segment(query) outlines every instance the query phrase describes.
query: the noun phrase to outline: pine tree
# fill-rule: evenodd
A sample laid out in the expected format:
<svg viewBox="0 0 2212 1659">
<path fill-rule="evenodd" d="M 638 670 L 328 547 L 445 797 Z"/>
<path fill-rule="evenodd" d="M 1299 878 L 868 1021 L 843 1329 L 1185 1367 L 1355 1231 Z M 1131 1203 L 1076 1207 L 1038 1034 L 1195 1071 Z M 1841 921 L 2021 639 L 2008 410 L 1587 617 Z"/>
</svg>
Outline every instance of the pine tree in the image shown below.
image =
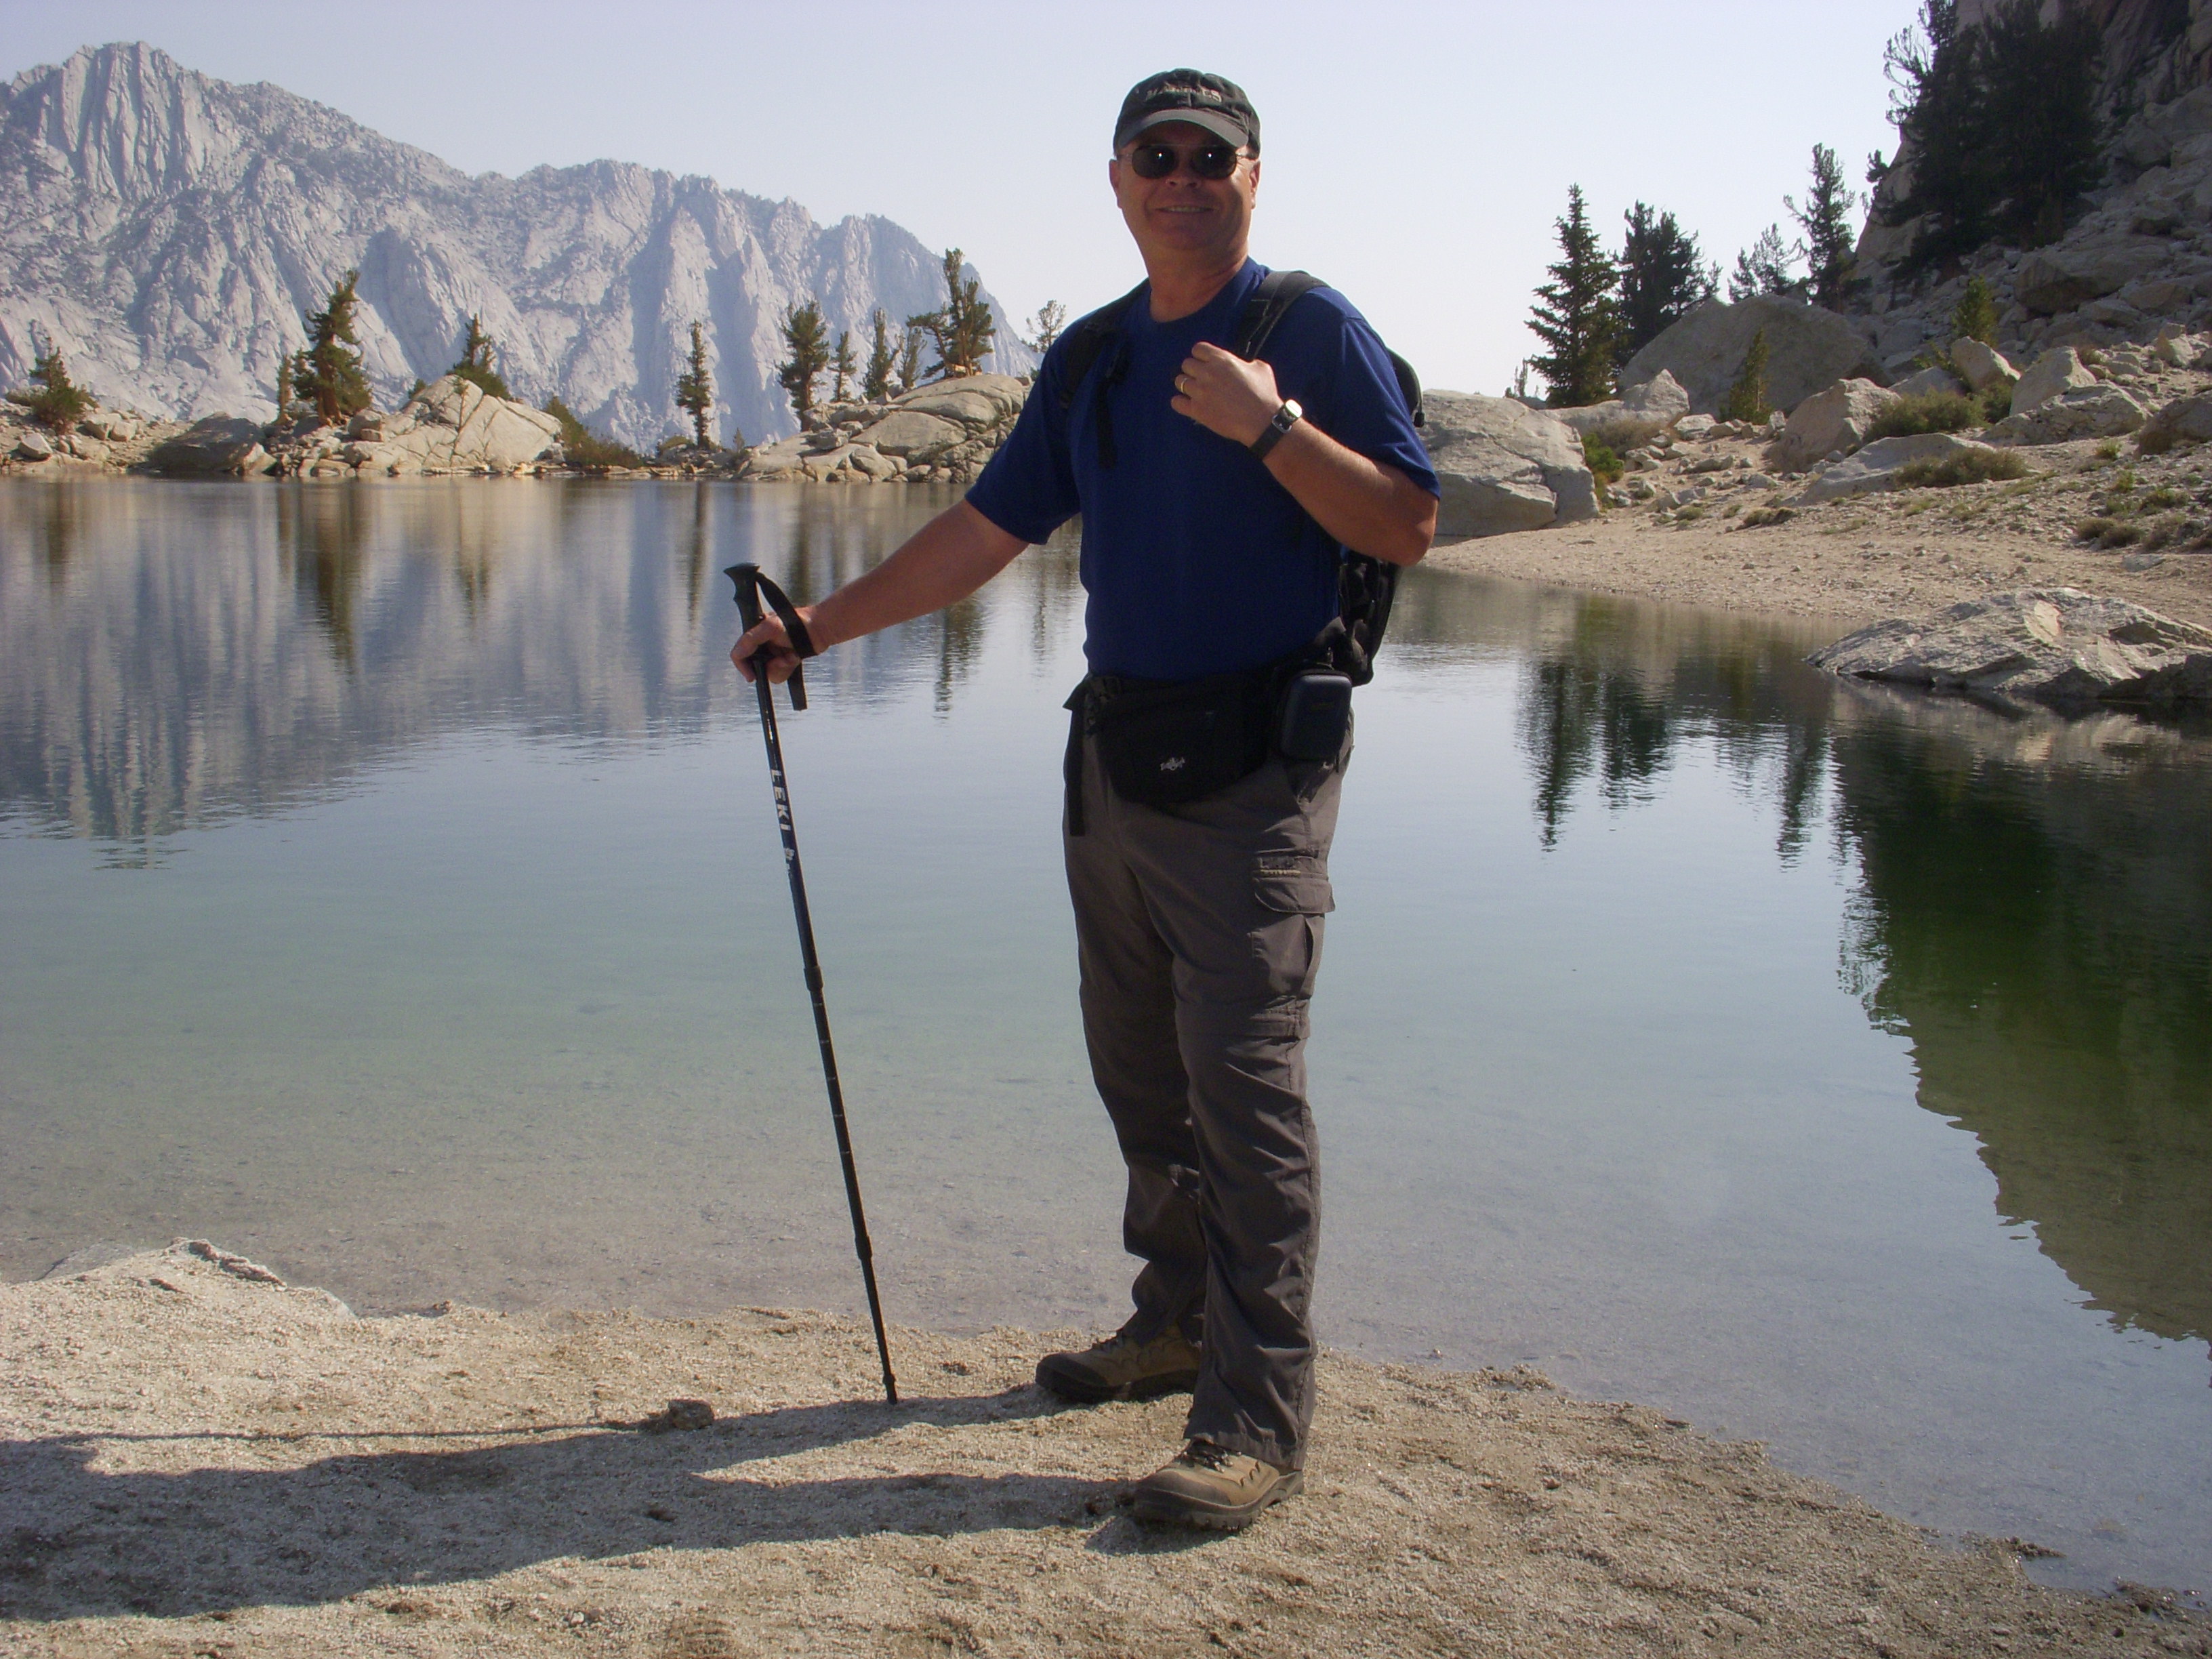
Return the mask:
<svg viewBox="0 0 2212 1659">
<path fill-rule="evenodd" d="M 91 395 L 74 383 L 67 370 L 63 353 L 52 346 L 42 351 L 33 347 L 33 364 L 29 377 L 34 389 L 9 392 L 7 400 L 26 410 L 39 423 L 61 434 L 71 433 L 94 405 Z"/>
<path fill-rule="evenodd" d="M 1063 331 L 1067 317 L 1066 308 L 1059 301 L 1048 300 L 1041 307 L 1030 323 L 1035 332 L 1024 342 L 1042 356 L 1048 352 Z"/>
<path fill-rule="evenodd" d="M 1911 256 L 1916 265 L 1973 249 L 1987 237 L 1990 207 L 1987 161 L 1990 112 L 1979 64 L 1982 33 L 1959 25 L 1957 0 L 1923 0 L 1919 27 L 1899 33 L 1885 50 L 1885 70 L 1893 87 L 1892 119 L 1912 150 L 1911 189 L 1893 206 L 1893 222 L 1927 216 Z"/>
<path fill-rule="evenodd" d="M 848 401 L 853 379 L 858 371 L 858 361 L 852 345 L 849 331 L 841 331 L 832 362 L 835 378 L 831 402 L 841 403 Z"/>
<path fill-rule="evenodd" d="M 275 398 L 277 421 L 282 422 L 289 417 L 294 401 L 293 374 L 293 358 L 289 353 L 280 357 L 276 375 Z"/>
<path fill-rule="evenodd" d="M 715 398 L 702 324 L 695 319 L 690 325 L 690 346 L 686 370 L 678 375 L 675 386 L 675 404 L 690 415 L 696 447 L 708 451 L 716 447 L 709 426 Z"/>
<path fill-rule="evenodd" d="M 902 395 L 912 392 L 919 382 L 922 334 L 910 323 L 902 330 L 897 373 L 899 392 Z"/>
<path fill-rule="evenodd" d="M 494 366 L 495 343 L 483 330 L 479 316 L 472 314 L 467 319 L 459 358 L 447 373 L 473 384 L 489 395 L 504 399 L 512 398 L 507 384 Z"/>
<path fill-rule="evenodd" d="M 824 319 L 818 301 L 811 298 L 803 305 L 787 305 L 780 325 L 789 356 L 778 366 L 779 380 L 791 398 L 794 411 L 804 420 L 814 407 L 816 380 L 830 362 Z"/>
<path fill-rule="evenodd" d="M 1539 288 L 1528 325 L 1549 349 L 1530 360 L 1548 385 L 1547 404 L 1553 407 L 1583 406 L 1605 400 L 1613 392 L 1619 319 L 1614 295 L 1620 278 L 1613 260 L 1604 252 L 1589 222 L 1583 195 L 1578 185 L 1571 187 L 1567 216 L 1555 222 L 1563 257 L 1547 269 L 1553 281 Z"/>
<path fill-rule="evenodd" d="M 1621 329 L 1617 356 L 1623 364 L 1676 321 L 1713 296 L 1717 282 L 1717 270 L 1705 264 L 1696 237 L 1684 234 L 1672 213 L 1660 213 L 1639 201 L 1625 216 L 1627 230 L 1620 260 Z"/>
<path fill-rule="evenodd" d="M 886 313 L 878 307 L 873 313 L 873 337 L 862 387 L 864 396 L 871 401 L 880 402 L 890 398 L 895 361 Z"/>
<path fill-rule="evenodd" d="M 1990 288 L 1986 280 L 1978 275 L 1970 277 L 1952 318 L 1952 339 L 1972 338 L 1995 348 L 1999 318 Z"/>
<path fill-rule="evenodd" d="M 996 329 L 988 302 L 981 298 L 979 277 L 963 277 L 963 252 L 957 247 L 947 250 L 942 264 L 947 289 L 947 301 L 939 309 L 908 319 L 908 328 L 922 330 L 933 340 L 938 359 L 932 370 L 933 379 L 954 378 L 976 373 L 994 344 Z"/>
<path fill-rule="evenodd" d="M 1764 295 L 1786 294 L 1796 289 L 1800 283 L 1790 269 L 1790 252 L 1782 239 L 1778 225 L 1769 225 L 1749 248 L 1740 252 L 1728 285 L 1729 302 L 1736 303 Z"/>
<path fill-rule="evenodd" d="M 1816 143 L 1812 151 L 1811 185 L 1804 207 L 1801 210 L 1792 198 L 1784 197 L 1785 205 L 1803 234 L 1801 248 L 1808 259 L 1815 303 L 1832 308 L 1840 301 L 1844 278 L 1855 260 L 1856 242 L 1850 219 L 1858 198 L 1847 185 L 1835 150 Z"/>
<path fill-rule="evenodd" d="M 325 308 L 307 317 L 308 346 L 295 358 L 294 386 L 300 398 L 313 404 L 322 424 L 335 425 L 372 404 L 373 398 L 362 369 L 354 320 L 359 270 L 349 269 L 334 288 Z"/>
<path fill-rule="evenodd" d="M 2103 31 L 2085 8 L 2064 6 L 2056 21 L 2045 22 L 2034 0 L 2008 0 L 1980 25 L 1984 98 L 1999 140 L 1990 154 L 1993 197 L 2005 202 L 2007 222 L 2037 243 L 2053 241 L 2063 234 L 2065 205 L 2093 187 L 2099 180 L 2100 125 L 2095 109 Z"/>
<path fill-rule="evenodd" d="M 1764 327 L 1754 332 L 1738 375 L 1729 392 L 1723 413 L 1729 420 L 1756 422 L 1766 420 L 1771 412 L 1766 379 L 1770 352 Z"/>
</svg>

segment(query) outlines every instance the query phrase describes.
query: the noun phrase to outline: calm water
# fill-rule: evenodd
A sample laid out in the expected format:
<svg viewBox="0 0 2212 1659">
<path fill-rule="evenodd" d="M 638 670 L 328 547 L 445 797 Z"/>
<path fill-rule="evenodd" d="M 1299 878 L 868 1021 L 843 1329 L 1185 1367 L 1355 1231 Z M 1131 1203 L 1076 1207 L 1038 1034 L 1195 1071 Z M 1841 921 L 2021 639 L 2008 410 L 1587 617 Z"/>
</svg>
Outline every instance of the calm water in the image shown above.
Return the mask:
<svg viewBox="0 0 2212 1659">
<path fill-rule="evenodd" d="M 1946 1532 L 2021 1535 L 2065 1552 L 2045 1577 L 2212 1589 L 2212 736 L 2116 718 L 2071 725 L 1836 687 L 1796 661 L 1820 637 L 1727 617 L 1415 573 L 1359 722 L 1312 1056 L 1328 1193 L 1320 1317 L 1327 1340 L 1370 1355 L 1541 1367 L 1576 1391 L 1657 1404 Z M 724 659 L 736 622 L 720 566 L 756 557 L 805 599 L 878 559 L 942 499 L 894 492 L 436 481 L 369 488 L 11 483 L 0 501 L 0 1275 L 31 1278 L 82 1246 L 207 1235 L 373 1310 L 458 1299 L 696 1310 L 740 1302 L 854 1306 L 858 1298 L 750 698 Z M 890 1315 L 911 1324 L 1112 1325 L 1124 1306 L 1115 1158 L 1084 1069 L 1056 834 L 1061 694 L 1078 675 L 1081 599 L 1070 547 L 1033 551 L 975 600 L 816 665 L 816 708 L 786 722 L 797 807 Z"/>
</svg>

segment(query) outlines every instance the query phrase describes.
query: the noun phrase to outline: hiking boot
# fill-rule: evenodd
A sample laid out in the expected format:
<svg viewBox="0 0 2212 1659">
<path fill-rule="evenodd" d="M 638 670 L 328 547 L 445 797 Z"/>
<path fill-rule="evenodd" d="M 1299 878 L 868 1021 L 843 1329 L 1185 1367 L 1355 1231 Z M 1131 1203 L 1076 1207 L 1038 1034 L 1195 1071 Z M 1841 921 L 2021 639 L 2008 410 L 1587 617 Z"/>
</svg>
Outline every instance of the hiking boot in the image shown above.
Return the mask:
<svg viewBox="0 0 2212 1659">
<path fill-rule="evenodd" d="M 1281 1470 L 1261 1460 L 1229 1452 L 1206 1441 L 1193 1439 L 1173 1461 L 1137 1485 L 1134 1490 L 1134 1513 L 1139 1519 L 1175 1522 L 1218 1530 L 1238 1530 L 1252 1522 L 1265 1508 L 1303 1490 L 1302 1472 Z"/>
<path fill-rule="evenodd" d="M 1179 1330 L 1170 1328 L 1149 1340 L 1139 1341 L 1121 1332 L 1085 1350 L 1058 1352 L 1045 1357 L 1038 1364 L 1036 1379 L 1041 1387 L 1066 1400 L 1081 1403 L 1142 1400 L 1194 1389 L 1201 1353 Z"/>
</svg>

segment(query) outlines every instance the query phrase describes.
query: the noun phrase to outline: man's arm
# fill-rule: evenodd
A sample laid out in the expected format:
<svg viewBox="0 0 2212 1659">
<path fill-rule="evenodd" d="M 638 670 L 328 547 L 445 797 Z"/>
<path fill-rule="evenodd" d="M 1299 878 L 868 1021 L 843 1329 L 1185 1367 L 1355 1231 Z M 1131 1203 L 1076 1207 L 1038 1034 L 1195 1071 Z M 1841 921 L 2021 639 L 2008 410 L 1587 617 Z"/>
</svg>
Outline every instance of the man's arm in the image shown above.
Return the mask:
<svg viewBox="0 0 2212 1659">
<path fill-rule="evenodd" d="M 1425 556 L 1434 536 L 1438 500 L 1398 469 L 1360 455 L 1301 420 L 1272 448 L 1263 465 L 1329 535 L 1348 548 L 1393 564 L 1409 567 Z M 1173 408 L 1222 436 L 1248 446 L 1265 431 L 1282 402 L 1271 365 L 1263 361 L 1248 362 L 1211 343 L 1200 342 L 1182 367 Z"/>
<path fill-rule="evenodd" d="M 812 606 L 799 608 L 799 615 L 818 650 L 944 608 L 972 593 L 1012 561 L 1028 544 L 1000 528 L 963 501 L 938 515 L 879 565 Z M 771 683 L 783 684 L 800 661 L 779 620 L 770 615 L 745 633 L 732 649 L 732 659 L 748 681 L 753 678 L 750 659 L 765 646 L 771 650 L 769 672 Z"/>
</svg>

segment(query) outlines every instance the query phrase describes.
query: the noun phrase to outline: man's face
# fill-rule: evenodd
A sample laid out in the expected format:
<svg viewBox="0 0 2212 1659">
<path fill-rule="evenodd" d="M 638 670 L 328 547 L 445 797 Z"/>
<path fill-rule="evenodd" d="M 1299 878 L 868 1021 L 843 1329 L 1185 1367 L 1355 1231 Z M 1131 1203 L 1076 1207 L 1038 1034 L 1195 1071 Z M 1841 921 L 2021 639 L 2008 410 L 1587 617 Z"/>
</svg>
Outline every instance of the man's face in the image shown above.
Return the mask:
<svg viewBox="0 0 2212 1659">
<path fill-rule="evenodd" d="M 1223 145 L 1224 141 L 1194 124 L 1175 122 L 1152 127 L 1109 162 L 1109 179 L 1124 219 L 1141 250 L 1148 253 L 1212 254 L 1226 258 L 1242 248 L 1248 237 L 1259 183 L 1260 162 L 1256 157 L 1239 156 L 1235 170 L 1224 179 L 1204 179 L 1192 168 L 1191 157 L 1199 150 Z M 1135 149 L 1163 144 L 1177 151 L 1177 167 L 1165 177 L 1150 180 L 1139 177 L 1129 160 Z"/>
</svg>

